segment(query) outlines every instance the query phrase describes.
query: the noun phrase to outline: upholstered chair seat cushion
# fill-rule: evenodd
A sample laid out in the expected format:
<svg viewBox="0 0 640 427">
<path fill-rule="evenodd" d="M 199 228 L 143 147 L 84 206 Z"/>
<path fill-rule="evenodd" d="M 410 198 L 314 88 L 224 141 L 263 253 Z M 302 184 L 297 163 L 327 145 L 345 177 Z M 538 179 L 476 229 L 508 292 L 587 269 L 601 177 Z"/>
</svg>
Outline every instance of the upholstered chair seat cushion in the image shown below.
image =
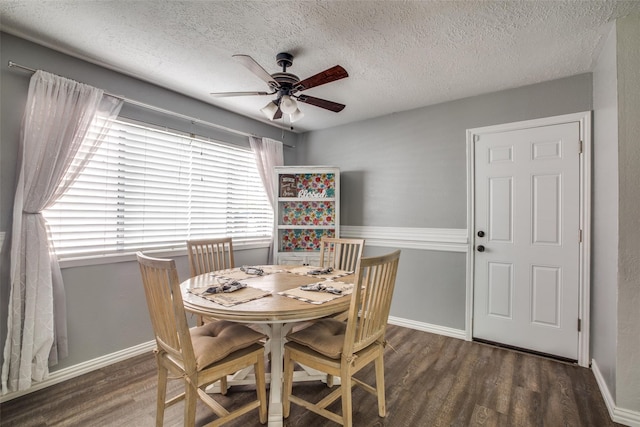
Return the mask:
<svg viewBox="0 0 640 427">
<path fill-rule="evenodd" d="M 323 355 L 332 359 L 339 359 L 342 354 L 346 328 L 346 323 L 341 321 L 330 318 L 325 318 L 314 322 L 309 326 L 303 329 L 290 333 L 287 337 L 288 340 L 307 347 Z"/>
<path fill-rule="evenodd" d="M 215 321 L 201 326 L 190 329 L 190 333 L 198 371 L 202 370 L 211 364 L 224 358 L 234 352 L 248 347 L 266 338 L 264 334 L 241 324 L 227 321 Z"/>
</svg>

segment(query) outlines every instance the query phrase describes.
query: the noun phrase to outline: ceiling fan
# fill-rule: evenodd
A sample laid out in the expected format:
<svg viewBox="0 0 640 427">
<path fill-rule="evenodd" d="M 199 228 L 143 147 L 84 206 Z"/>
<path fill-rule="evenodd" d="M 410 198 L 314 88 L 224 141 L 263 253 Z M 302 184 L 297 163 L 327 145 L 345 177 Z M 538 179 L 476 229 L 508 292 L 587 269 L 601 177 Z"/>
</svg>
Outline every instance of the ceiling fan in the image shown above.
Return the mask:
<svg viewBox="0 0 640 427">
<path fill-rule="evenodd" d="M 310 96 L 299 93 L 305 90 L 348 77 L 347 72 L 340 64 L 300 81 L 297 76 L 286 71 L 293 64 L 293 54 L 284 52 L 277 54 L 276 59 L 277 64 L 282 67 L 282 72 L 270 74 L 250 56 L 239 54 L 231 56 L 269 85 L 270 92 L 259 91 L 245 92 L 233 92 L 211 93 L 214 97 L 252 96 L 269 95 L 276 95 L 276 98 L 260 110 L 271 120 L 276 120 L 281 118 L 283 114 L 288 114 L 292 123 L 300 119 L 304 116 L 298 107 L 296 101 L 308 104 L 335 112 L 339 112 L 344 109 L 345 105 L 323 99 Z"/>
</svg>

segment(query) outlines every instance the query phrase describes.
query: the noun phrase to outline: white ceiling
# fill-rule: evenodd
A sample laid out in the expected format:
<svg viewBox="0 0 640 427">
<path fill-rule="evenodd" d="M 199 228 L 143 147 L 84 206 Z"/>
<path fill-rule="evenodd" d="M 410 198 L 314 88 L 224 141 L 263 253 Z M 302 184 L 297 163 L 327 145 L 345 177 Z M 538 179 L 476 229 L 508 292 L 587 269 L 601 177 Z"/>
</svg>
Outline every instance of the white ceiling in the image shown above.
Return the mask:
<svg viewBox="0 0 640 427">
<path fill-rule="evenodd" d="M 287 70 L 303 79 L 338 64 L 349 72 L 348 78 L 310 89 L 305 94 L 345 104 L 343 112 L 335 113 L 305 104 L 300 105 L 306 116 L 294 125 L 297 131 L 315 130 L 475 95 L 569 76 L 591 71 L 613 20 L 640 9 L 639 1 L 372 1 L 221 1 L 17 0 L 1 0 L 0 5 L 0 28 L 7 32 L 250 117 L 266 121 L 259 110 L 273 97 L 212 98 L 210 92 L 241 91 L 268 91 L 267 85 L 232 58 L 233 54 L 249 54 L 270 73 L 281 71 L 275 61 L 277 52 L 289 52 L 295 55 L 293 66 Z"/>
</svg>

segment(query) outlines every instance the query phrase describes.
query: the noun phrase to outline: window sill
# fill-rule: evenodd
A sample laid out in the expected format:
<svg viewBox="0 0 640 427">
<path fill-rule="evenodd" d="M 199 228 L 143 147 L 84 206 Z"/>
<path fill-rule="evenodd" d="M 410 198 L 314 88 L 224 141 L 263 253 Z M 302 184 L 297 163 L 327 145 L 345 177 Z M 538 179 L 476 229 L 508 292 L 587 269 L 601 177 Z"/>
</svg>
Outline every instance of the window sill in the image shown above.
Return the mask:
<svg viewBox="0 0 640 427">
<path fill-rule="evenodd" d="M 92 256 L 69 258 L 59 260 L 60 269 L 97 265 L 111 264 L 136 261 L 136 252 L 127 252 L 129 253 L 100 255 Z M 162 258 L 173 258 L 183 256 L 187 256 L 187 252 L 186 248 L 167 249 L 143 251 L 146 255 Z M 234 251 L 268 248 L 270 243 L 252 243 L 234 242 Z"/>
</svg>

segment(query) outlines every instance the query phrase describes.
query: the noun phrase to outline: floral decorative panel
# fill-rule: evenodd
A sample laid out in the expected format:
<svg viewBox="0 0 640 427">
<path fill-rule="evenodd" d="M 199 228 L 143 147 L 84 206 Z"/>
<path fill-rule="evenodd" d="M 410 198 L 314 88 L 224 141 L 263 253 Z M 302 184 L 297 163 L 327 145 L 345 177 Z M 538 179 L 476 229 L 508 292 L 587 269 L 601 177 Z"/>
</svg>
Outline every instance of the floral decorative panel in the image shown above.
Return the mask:
<svg viewBox="0 0 640 427">
<path fill-rule="evenodd" d="M 335 197 L 335 173 L 310 173 L 308 174 L 299 174 L 296 176 L 298 193 L 302 192 L 311 197 L 325 197 L 330 198 Z"/>
<path fill-rule="evenodd" d="M 335 209 L 334 202 L 324 201 L 289 201 L 285 202 L 281 202 L 281 211 L 280 225 L 323 226 L 334 225 L 335 221 Z"/>
<path fill-rule="evenodd" d="M 281 235 L 281 246 L 280 250 L 288 252 L 297 251 L 317 251 L 320 247 L 320 241 L 322 237 L 334 237 L 336 232 L 332 229 L 286 229 L 280 231 Z"/>
</svg>

